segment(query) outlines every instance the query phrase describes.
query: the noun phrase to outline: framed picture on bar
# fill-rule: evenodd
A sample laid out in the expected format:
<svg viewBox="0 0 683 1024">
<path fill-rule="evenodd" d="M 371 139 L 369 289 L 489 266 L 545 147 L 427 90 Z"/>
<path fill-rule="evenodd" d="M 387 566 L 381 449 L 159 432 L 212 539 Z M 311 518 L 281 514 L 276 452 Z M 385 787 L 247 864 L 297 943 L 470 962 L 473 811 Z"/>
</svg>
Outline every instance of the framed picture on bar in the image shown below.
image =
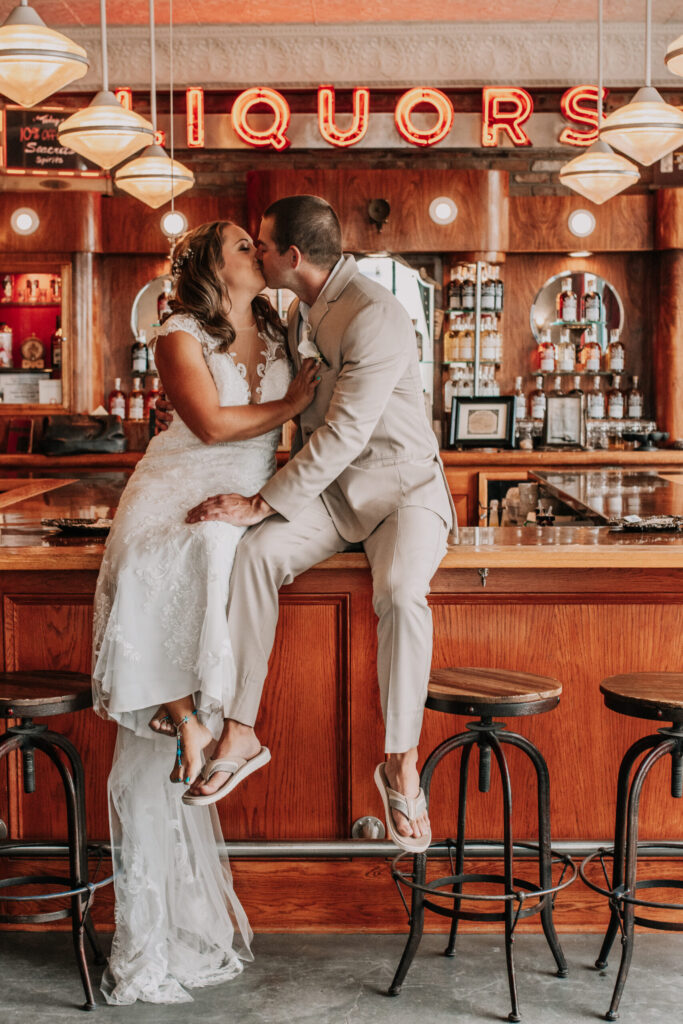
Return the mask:
<svg viewBox="0 0 683 1024">
<path fill-rule="evenodd" d="M 492 397 L 453 397 L 449 427 L 448 448 L 513 448 L 515 441 L 515 396 L 496 396 Z"/>
<path fill-rule="evenodd" d="M 546 414 L 543 428 L 542 445 L 550 447 L 582 447 L 585 443 L 585 421 L 583 401 L 583 397 L 579 395 L 573 396 L 547 396 Z"/>
</svg>

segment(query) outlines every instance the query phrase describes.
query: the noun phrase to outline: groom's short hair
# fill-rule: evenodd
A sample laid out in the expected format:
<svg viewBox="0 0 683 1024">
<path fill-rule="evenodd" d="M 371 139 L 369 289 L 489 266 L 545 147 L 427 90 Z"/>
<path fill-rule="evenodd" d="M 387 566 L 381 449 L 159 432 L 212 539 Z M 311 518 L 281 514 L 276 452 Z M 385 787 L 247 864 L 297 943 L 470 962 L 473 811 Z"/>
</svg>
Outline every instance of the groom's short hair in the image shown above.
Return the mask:
<svg viewBox="0 0 683 1024">
<path fill-rule="evenodd" d="M 314 265 L 330 270 L 342 256 L 342 239 L 340 222 L 333 208 L 322 198 L 310 195 L 298 195 L 281 198 L 272 203 L 264 213 L 264 217 L 273 218 L 273 239 L 279 252 L 283 253 L 291 246 L 295 246 Z"/>
</svg>

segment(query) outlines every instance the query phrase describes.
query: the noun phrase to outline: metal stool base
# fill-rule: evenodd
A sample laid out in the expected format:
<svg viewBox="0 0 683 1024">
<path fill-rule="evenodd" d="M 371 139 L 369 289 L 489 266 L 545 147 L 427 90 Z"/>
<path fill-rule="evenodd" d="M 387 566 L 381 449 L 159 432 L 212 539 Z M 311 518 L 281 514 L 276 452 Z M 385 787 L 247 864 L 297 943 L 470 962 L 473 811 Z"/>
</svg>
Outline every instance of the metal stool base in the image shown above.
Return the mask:
<svg viewBox="0 0 683 1024">
<path fill-rule="evenodd" d="M 69 864 L 69 875 L 28 875 L 0 880 L 0 904 L 30 902 L 69 898 L 71 907 L 46 912 L 27 914 L 0 913 L 0 923 L 44 923 L 70 917 L 72 924 L 72 940 L 86 1000 L 82 1008 L 89 1011 L 96 1008 L 85 954 L 84 941 L 86 935 L 98 964 L 106 963 L 90 913 L 95 891 L 112 880 L 108 878 L 96 883 L 88 881 L 88 849 L 85 825 L 85 785 L 83 765 L 77 750 L 65 737 L 23 718 L 20 725 L 10 727 L 0 739 L 0 759 L 14 750 L 21 752 L 24 771 L 24 787 L 27 792 L 34 792 L 33 751 L 37 749 L 44 753 L 58 770 L 63 787 L 67 813 Z M 26 896 L 6 895 L 5 890 L 32 883 L 61 887 L 58 891 L 37 893 Z M 0 855 L 12 856 L 13 841 L 0 844 Z M 23 843 L 24 849 L 33 847 L 38 855 L 44 843 Z"/>
<path fill-rule="evenodd" d="M 608 899 L 611 911 L 610 921 L 595 965 L 599 970 L 607 967 L 610 951 L 617 933 L 621 931 L 621 959 L 610 1006 L 604 1018 L 609 1021 L 618 1020 L 618 1009 L 629 970 L 633 951 L 635 923 L 656 930 L 683 932 L 683 923 L 657 920 L 636 914 L 636 907 L 670 910 L 683 910 L 683 904 L 643 899 L 637 895 L 638 890 L 665 888 L 683 889 L 683 879 L 636 879 L 638 854 L 650 848 L 670 848 L 674 855 L 683 857 L 683 842 L 638 843 L 639 807 L 643 784 L 652 767 L 668 753 L 672 758 L 671 794 L 676 798 L 681 798 L 681 762 L 683 758 L 683 725 L 679 723 L 671 727 L 659 729 L 657 734 L 641 738 L 628 749 L 621 763 L 618 777 L 614 848 L 597 851 L 584 860 L 580 869 L 582 880 L 592 889 Z M 600 886 L 588 879 L 586 873 L 589 866 L 599 857 L 606 885 Z M 611 887 L 604 863 L 606 857 L 613 857 Z M 631 778 L 636 762 L 642 754 L 642 760 Z"/>
<path fill-rule="evenodd" d="M 433 844 L 422 854 L 401 853 L 393 860 L 392 873 L 409 917 L 410 933 L 388 994 L 398 995 L 418 948 L 423 933 L 425 909 L 451 919 L 451 928 L 445 956 L 453 957 L 459 920 L 504 921 L 507 971 L 511 1002 L 509 1021 L 520 1021 L 513 953 L 514 932 L 520 919 L 539 912 L 545 936 L 556 963 L 558 977 L 567 977 L 568 969 L 552 919 L 553 904 L 556 893 L 575 881 L 577 870 L 570 857 L 551 851 L 550 842 L 549 803 L 549 777 L 546 763 L 537 748 L 522 736 L 507 731 L 505 724 L 487 719 L 467 724 L 467 731 L 445 741 L 430 754 L 423 768 L 420 781 L 429 806 L 429 792 L 434 769 L 445 756 L 461 746 L 457 838 Z M 470 755 L 476 745 L 479 749 L 479 790 L 488 793 L 490 786 L 490 768 L 492 759 L 498 768 L 503 790 L 504 874 L 474 874 L 463 871 L 467 844 L 465 837 L 466 803 Z M 511 831 L 511 784 L 503 744 L 517 747 L 531 760 L 537 776 L 539 843 L 513 842 Z M 534 883 L 514 875 L 514 848 L 534 851 L 538 858 L 539 882 Z M 449 874 L 427 883 L 426 877 L 429 858 L 449 856 L 451 869 Z M 463 901 L 503 902 L 503 911 L 466 911 L 461 908 Z M 482 883 L 503 886 L 502 894 L 463 892 L 463 886 Z M 552 882 L 552 868 L 554 863 L 564 864 L 558 884 Z M 412 873 L 401 871 L 402 860 L 413 857 Z M 401 887 L 410 888 L 412 895 L 410 911 Z M 533 906 L 524 906 L 527 899 L 534 900 Z M 572 876 L 565 881 L 564 876 L 569 868 Z"/>
</svg>

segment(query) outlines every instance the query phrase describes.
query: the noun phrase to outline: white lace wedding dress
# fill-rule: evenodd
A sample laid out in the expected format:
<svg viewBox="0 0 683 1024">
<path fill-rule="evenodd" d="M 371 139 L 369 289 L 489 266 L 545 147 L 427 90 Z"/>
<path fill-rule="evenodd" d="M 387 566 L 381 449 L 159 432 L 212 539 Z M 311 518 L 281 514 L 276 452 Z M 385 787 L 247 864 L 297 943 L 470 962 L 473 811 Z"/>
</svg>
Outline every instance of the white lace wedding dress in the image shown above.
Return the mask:
<svg viewBox="0 0 683 1024">
<path fill-rule="evenodd" d="M 215 808 L 187 807 L 180 800 L 185 787 L 169 782 L 176 740 L 153 733 L 147 724 L 159 704 L 193 693 L 201 719 L 217 738 L 234 688 L 234 666 L 226 619 L 229 582 L 235 551 L 244 529 L 220 522 L 185 524 L 186 512 L 210 495 L 233 492 L 254 495 L 274 472 L 278 429 L 253 439 L 210 446 L 203 444 L 176 415 L 169 429 L 154 438 L 125 488 L 105 549 L 94 602 L 93 683 L 95 711 L 119 723 L 116 750 L 108 787 L 116 895 L 116 932 L 102 990 L 110 1003 L 191 1001 L 187 988 L 217 983 L 237 975 L 250 954 L 251 934 L 247 918 L 234 892 L 226 857 L 220 857 L 222 839 Z M 258 335 L 262 345 L 250 373 L 228 353 L 217 352 L 218 345 L 192 317 L 176 314 L 160 328 L 157 336 L 180 329 L 196 337 L 215 382 L 221 406 L 245 405 L 253 400 L 270 401 L 283 397 L 293 375 L 280 338 L 271 330 Z"/>
</svg>

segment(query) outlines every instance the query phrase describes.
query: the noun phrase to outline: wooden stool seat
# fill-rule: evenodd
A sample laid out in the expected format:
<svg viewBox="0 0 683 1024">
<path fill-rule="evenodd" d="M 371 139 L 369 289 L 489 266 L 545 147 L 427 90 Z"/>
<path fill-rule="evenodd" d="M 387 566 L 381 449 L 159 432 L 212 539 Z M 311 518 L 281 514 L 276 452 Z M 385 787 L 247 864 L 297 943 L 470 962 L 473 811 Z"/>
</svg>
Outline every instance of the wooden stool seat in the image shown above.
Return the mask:
<svg viewBox="0 0 683 1024">
<path fill-rule="evenodd" d="M 90 676 L 78 673 L 37 671 L 35 672 L 12 672 L 0 673 L 0 718 L 38 718 L 62 714 L 87 708 L 92 706 L 91 680 Z"/>
<path fill-rule="evenodd" d="M 539 713 L 557 706 L 562 690 L 562 684 L 554 678 L 493 668 L 455 667 L 434 670 L 430 674 L 426 706 L 431 709 L 458 714 L 474 714 L 488 716 L 499 714 L 511 717 Z"/>
<path fill-rule="evenodd" d="M 644 672 L 611 676 L 603 680 L 600 686 L 606 707 L 619 713 L 634 717 L 674 722 L 683 722 L 683 673 L 667 672 Z"/>
</svg>

